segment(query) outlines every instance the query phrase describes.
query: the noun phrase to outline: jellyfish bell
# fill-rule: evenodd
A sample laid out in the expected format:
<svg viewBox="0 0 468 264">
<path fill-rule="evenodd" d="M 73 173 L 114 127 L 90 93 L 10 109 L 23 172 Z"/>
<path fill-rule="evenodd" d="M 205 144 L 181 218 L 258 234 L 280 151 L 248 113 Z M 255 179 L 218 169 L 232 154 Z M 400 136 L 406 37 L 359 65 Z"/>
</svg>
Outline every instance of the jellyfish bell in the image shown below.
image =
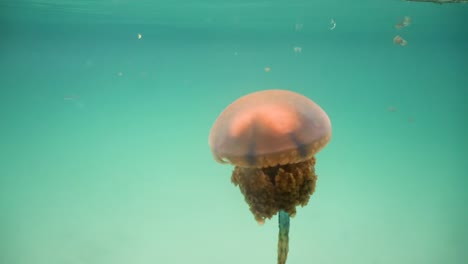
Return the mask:
<svg viewBox="0 0 468 264">
<path fill-rule="evenodd" d="M 411 17 L 407 16 L 405 16 L 401 22 L 395 25 L 396 28 L 399 29 L 403 29 L 401 28 L 408 27 L 410 24 L 411 26 Z"/>
<path fill-rule="evenodd" d="M 289 235 L 290 218 L 296 215 L 296 205 L 305 206 L 315 189 L 317 177 L 315 173 L 315 156 L 329 141 L 331 137 L 331 123 L 326 113 L 316 104 L 306 97 L 295 92 L 284 90 L 266 90 L 246 95 L 238 99 L 228 106 L 218 117 L 210 131 L 209 140 L 209 145 L 216 160 L 225 163 L 230 163 L 235 166 L 231 179 L 232 183 L 239 187 L 256 221 L 261 225 L 278 212 L 279 233 L 278 238 L 278 264 L 285 264 L 289 249 Z"/>
<path fill-rule="evenodd" d="M 231 104 L 219 115 L 210 132 L 209 139 L 209 144 L 216 161 L 230 163 L 235 166 L 231 179 L 234 185 L 239 186 L 256 220 L 260 223 L 270 218 L 280 210 L 284 210 L 292 216 L 296 214 L 296 205 L 305 206 L 315 189 L 316 176 L 314 168 L 315 162 L 315 156 L 329 141 L 331 137 L 331 123 L 326 113 L 315 103 L 306 97 L 295 92 L 284 90 L 267 90 L 249 94 L 238 99 Z"/>
<path fill-rule="evenodd" d="M 331 135 L 331 123 L 326 113 L 316 104 L 305 96 L 286 90 L 266 90 L 247 95 L 237 100 L 227 107 L 218 117 L 211 130 L 209 138 L 209 144 L 216 160 L 227 160 L 234 165 L 245 167 L 255 167 L 259 168 L 280 165 L 307 160 L 314 155 L 329 142 Z"/>
</svg>

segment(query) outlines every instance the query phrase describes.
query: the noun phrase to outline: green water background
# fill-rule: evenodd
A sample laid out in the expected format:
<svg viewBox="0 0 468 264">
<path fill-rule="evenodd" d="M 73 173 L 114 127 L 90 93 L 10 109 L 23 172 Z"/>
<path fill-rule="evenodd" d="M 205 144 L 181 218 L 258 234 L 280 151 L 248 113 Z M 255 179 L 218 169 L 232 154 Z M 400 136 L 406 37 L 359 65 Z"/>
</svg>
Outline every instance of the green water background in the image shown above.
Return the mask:
<svg viewBox="0 0 468 264">
<path fill-rule="evenodd" d="M 318 103 L 330 116 L 333 127 L 333 140 L 317 157 L 318 188 L 309 203 L 291 219 L 289 263 L 429 264 L 444 263 L 462 264 L 468 261 L 467 133 L 468 121 L 468 5 L 441 5 L 395 1 L 243 1 L 0 1 L 0 264 L 239 263 L 276 263 L 277 217 L 258 227 L 239 190 L 230 183 L 231 166 L 218 164 L 213 160 L 208 145 L 208 133 L 218 114 L 230 103 L 242 95 L 263 89 L 282 88 L 302 93 Z M 407 15 L 412 17 L 412 25 L 399 31 L 393 26 Z M 397 33 L 408 41 L 407 47 L 394 45 L 392 39 Z M 334 30 L 328 29 L 332 18 L 338 23 Z M 303 48 L 301 53 L 294 53 L 295 46 Z M 296 31 L 296 24 L 303 24 L 302 30 Z"/>
</svg>

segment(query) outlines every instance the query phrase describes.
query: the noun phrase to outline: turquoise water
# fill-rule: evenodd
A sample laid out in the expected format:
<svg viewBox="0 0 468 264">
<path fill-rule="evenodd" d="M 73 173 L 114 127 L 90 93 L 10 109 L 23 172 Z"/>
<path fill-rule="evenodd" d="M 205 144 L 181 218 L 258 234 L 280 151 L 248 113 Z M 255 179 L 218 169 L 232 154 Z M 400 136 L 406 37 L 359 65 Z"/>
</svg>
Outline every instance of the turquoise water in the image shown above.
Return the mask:
<svg viewBox="0 0 468 264">
<path fill-rule="evenodd" d="M 260 226 L 255 222 L 240 191 L 230 183 L 232 166 L 215 163 L 208 146 L 208 133 L 219 113 L 232 101 L 250 92 L 274 88 L 290 89 L 308 96 L 328 112 L 333 128 L 332 142 L 317 155 L 317 188 L 309 203 L 291 219 L 289 264 L 300 263 L 418 264 L 443 263 L 463 264 L 468 262 L 468 196 L 466 192 L 468 169 L 466 159 L 468 120 L 468 4 L 441 5 L 395 1 L 319 1 L 110 1 L 3 1 L 0 6 L 0 264 L 239 263 L 276 263 L 277 216 Z M 411 16 L 411 25 L 399 30 L 394 27 L 405 16 Z M 408 41 L 408 46 L 395 45 L 392 39 L 398 34 Z M 331 18 L 336 21 L 336 29 L 329 30 Z"/>
</svg>

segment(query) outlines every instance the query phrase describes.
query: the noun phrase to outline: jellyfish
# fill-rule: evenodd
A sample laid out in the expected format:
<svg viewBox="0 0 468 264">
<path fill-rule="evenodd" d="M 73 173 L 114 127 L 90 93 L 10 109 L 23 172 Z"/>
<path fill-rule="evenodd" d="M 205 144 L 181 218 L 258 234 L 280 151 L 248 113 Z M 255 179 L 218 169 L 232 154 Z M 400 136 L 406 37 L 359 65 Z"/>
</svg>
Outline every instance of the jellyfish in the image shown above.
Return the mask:
<svg viewBox="0 0 468 264">
<path fill-rule="evenodd" d="M 330 28 L 328 29 L 333 30 L 336 28 L 336 23 L 334 19 L 331 19 L 330 24 Z"/>
<path fill-rule="evenodd" d="M 297 31 L 301 31 L 303 28 L 303 24 L 297 23 L 296 22 L 295 29 Z"/>
<path fill-rule="evenodd" d="M 398 29 L 401 29 L 410 25 L 411 23 L 411 17 L 407 16 L 405 16 L 402 21 L 402 22 L 399 23 L 394 26 Z"/>
<path fill-rule="evenodd" d="M 315 156 L 329 141 L 331 137 L 331 124 L 327 115 L 316 103 L 304 96 L 291 91 L 275 89 L 255 92 L 241 97 L 228 106 L 218 117 L 211 129 L 209 136 L 209 145 L 216 162 L 234 164 L 231 181 L 234 185 L 238 186 L 256 221 L 261 224 L 278 213 L 279 232 L 278 239 L 278 264 L 285 264 L 289 249 L 289 237 L 290 217 L 296 216 L 296 206 L 307 206 L 310 196 L 314 193 L 317 179 L 314 168 L 316 161 Z"/>
</svg>

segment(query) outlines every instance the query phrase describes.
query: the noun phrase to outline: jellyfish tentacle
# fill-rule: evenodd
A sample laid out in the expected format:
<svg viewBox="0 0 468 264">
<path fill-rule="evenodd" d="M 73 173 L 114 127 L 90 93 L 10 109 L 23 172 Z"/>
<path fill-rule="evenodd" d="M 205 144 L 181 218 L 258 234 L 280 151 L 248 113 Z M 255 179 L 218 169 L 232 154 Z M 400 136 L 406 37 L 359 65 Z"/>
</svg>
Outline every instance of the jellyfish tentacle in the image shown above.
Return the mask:
<svg viewBox="0 0 468 264">
<path fill-rule="evenodd" d="M 287 258 L 289 245 L 289 236 L 290 218 L 289 214 L 283 210 L 280 210 L 278 214 L 279 227 L 278 246 L 278 264 L 285 264 Z"/>
</svg>

